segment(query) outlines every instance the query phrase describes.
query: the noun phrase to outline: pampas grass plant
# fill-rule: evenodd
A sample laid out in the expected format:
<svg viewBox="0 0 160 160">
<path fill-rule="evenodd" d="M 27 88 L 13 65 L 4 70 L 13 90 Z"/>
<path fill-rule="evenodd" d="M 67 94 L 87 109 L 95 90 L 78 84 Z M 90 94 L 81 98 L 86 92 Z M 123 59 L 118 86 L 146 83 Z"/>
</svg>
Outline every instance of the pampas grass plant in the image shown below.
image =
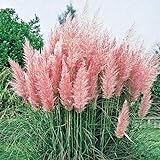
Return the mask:
<svg viewBox="0 0 160 160">
<path fill-rule="evenodd" d="M 66 22 L 57 28 L 52 34 L 48 42 L 40 55 L 37 50 L 33 50 L 28 41 L 24 45 L 25 66 L 22 70 L 18 64 L 11 60 L 10 61 L 12 71 L 13 79 L 10 83 L 17 95 L 21 96 L 25 104 L 25 112 L 17 117 L 21 119 L 21 123 L 17 123 L 16 132 L 16 136 L 12 130 L 11 135 L 3 133 L 5 141 L 7 136 L 9 147 L 16 143 L 21 142 L 21 147 L 27 143 L 35 142 L 30 150 L 30 154 L 26 155 L 27 159 L 42 159 L 55 160 L 100 159 L 133 159 L 138 156 L 127 153 L 134 145 L 132 138 L 134 134 L 129 134 L 132 127 L 132 122 L 138 111 L 138 115 L 143 118 L 148 113 L 150 101 L 150 88 L 158 73 L 158 57 L 154 56 L 150 56 L 143 51 L 140 47 L 133 47 L 129 42 L 127 37 L 119 44 L 115 40 L 110 38 L 108 34 L 98 25 L 96 17 L 91 20 L 82 14 L 80 17 L 75 17 L 71 22 L 68 16 Z M 143 94 L 139 109 L 135 107 L 141 94 Z M 32 106 L 33 110 L 28 108 L 28 104 Z M 24 144 L 20 140 L 24 139 Z"/>
</svg>

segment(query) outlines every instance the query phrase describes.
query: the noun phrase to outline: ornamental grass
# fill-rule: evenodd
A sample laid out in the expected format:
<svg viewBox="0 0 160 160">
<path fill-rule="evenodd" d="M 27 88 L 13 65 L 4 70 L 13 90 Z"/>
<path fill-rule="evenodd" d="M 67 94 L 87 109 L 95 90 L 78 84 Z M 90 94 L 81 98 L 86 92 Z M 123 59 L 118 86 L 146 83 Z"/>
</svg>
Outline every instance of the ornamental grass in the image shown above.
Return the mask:
<svg viewBox="0 0 160 160">
<path fill-rule="evenodd" d="M 49 141 L 50 147 L 44 157 L 51 157 L 51 159 L 102 159 L 102 157 L 107 159 L 109 154 L 115 156 L 110 149 L 112 145 L 116 144 L 119 138 L 127 137 L 127 141 L 133 142 L 129 133 L 130 123 L 134 117 L 138 116 L 142 118 L 146 116 L 149 110 L 151 102 L 151 93 L 150 89 L 159 72 L 158 65 L 158 56 L 146 53 L 142 46 L 137 44 L 133 45 L 127 35 L 121 42 L 117 42 L 116 38 L 111 38 L 108 32 L 102 29 L 102 27 L 97 21 L 96 17 L 92 18 L 82 15 L 72 19 L 68 16 L 67 21 L 53 30 L 48 41 L 41 52 L 32 48 L 27 38 L 24 45 L 24 57 L 25 65 L 23 69 L 17 63 L 12 60 L 10 62 L 13 77 L 10 83 L 17 95 L 21 97 L 24 103 L 28 106 L 28 104 L 33 108 L 33 112 L 44 112 L 46 125 L 49 125 L 46 135 L 51 134 Z"/>
</svg>

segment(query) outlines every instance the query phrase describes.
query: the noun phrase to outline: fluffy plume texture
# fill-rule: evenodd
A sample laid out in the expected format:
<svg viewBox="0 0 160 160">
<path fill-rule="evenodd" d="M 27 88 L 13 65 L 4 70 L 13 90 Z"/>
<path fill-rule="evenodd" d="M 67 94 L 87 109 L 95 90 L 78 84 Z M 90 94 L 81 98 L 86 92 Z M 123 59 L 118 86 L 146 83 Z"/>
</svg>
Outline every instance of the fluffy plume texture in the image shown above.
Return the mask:
<svg viewBox="0 0 160 160">
<path fill-rule="evenodd" d="M 117 82 L 117 76 L 118 72 L 117 71 L 117 67 L 114 54 L 111 53 L 106 56 L 106 61 L 102 76 L 102 86 L 103 94 L 107 99 L 108 97 L 108 99 L 112 97 L 115 91 L 116 86 Z"/>
<path fill-rule="evenodd" d="M 26 74 L 25 72 L 26 83 L 28 94 L 28 100 L 32 106 L 33 108 L 37 108 L 39 106 L 40 98 L 39 98 L 37 89 L 36 84 L 37 81 L 35 81 L 35 77 L 30 73 Z"/>
<path fill-rule="evenodd" d="M 29 101 L 31 105 L 35 108 L 42 106 L 45 111 L 51 111 L 54 106 L 55 99 L 60 97 L 62 103 L 66 109 L 70 110 L 74 107 L 77 112 L 83 111 L 87 103 L 89 103 L 98 96 L 101 95 L 101 88 L 103 91 L 103 95 L 107 98 L 111 98 L 114 94 L 118 96 L 120 95 L 123 87 L 128 87 L 133 101 L 136 100 L 140 93 L 143 93 L 144 95 L 140 109 L 139 114 L 142 118 L 147 112 L 149 107 L 145 108 L 143 104 L 149 104 L 149 98 L 150 88 L 152 85 L 154 80 L 158 73 L 157 57 L 143 56 L 141 55 L 142 51 L 135 46 L 130 45 L 128 36 L 118 46 L 115 38 L 111 39 L 106 31 L 102 28 L 101 24 L 98 24 L 96 16 L 91 19 L 90 17 L 86 16 L 86 12 L 85 9 L 83 15 L 77 16 L 72 20 L 68 17 L 63 25 L 58 26 L 51 34 L 49 40 L 44 47 L 40 54 L 32 48 L 27 38 L 24 45 L 24 54 L 25 66 L 23 70 L 14 61 L 10 61 L 14 79 L 11 84 L 18 95 Z"/>
<path fill-rule="evenodd" d="M 14 79 L 9 83 L 12 85 L 12 86 L 17 95 L 21 96 L 25 102 L 27 100 L 28 94 L 26 84 L 25 75 L 23 71 L 18 64 L 13 61 L 14 60 L 9 60 L 10 65 L 12 70 L 12 75 Z"/>
<path fill-rule="evenodd" d="M 73 89 L 72 85 L 72 81 L 71 80 L 69 71 L 67 66 L 64 60 L 62 62 L 63 66 L 62 64 L 62 69 L 61 80 L 59 86 L 59 91 L 61 102 L 66 109 L 71 110 L 73 107 L 73 100 L 72 87 Z"/>
<path fill-rule="evenodd" d="M 102 40 L 102 41 L 100 45 L 101 45 L 99 52 L 98 52 L 101 64 L 102 70 L 104 69 L 102 68 L 106 66 L 107 56 L 111 54 L 115 50 L 116 44 L 116 39 L 111 40 L 108 33 L 107 32 L 103 35 Z"/>
<path fill-rule="evenodd" d="M 52 57 L 53 56 L 49 57 L 52 58 L 50 62 L 51 62 L 50 73 L 50 77 L 52 84 L 55 94 L 59 93 L 58 92 L 59 82 L 61 77 L 62 65 L 62 53 L 61 44 L 62 43 L 58 42 L 57 43 L 54 50 L 54 56 Z"/>
<path fill-rule="evenodd" d="M 89 98 L 90 99 L 88 91 L 89 88 L 88 83 L 88 77 L 87 79 L 88 73 L 85 66 L 83 64 L 82 66 L 79 70 L 77 74 L 77 76 L 73 85 L 73 93 L 74 105 L 74 109 L 78 112 L 82 112 L 84 110 L 85 106 L 88 102 Z"/>
<path fill-rule="evenodd" d="M 142 81 L 142 77 L 144 77 L 144 72 L 143 74 L 144 68 L 144 62 L 140 55 L 138 54 L 133 54 L 132 57 L 132 68 L 129 80 L 129 88 L 131 95 L 132 100 L 135 101 L 138 97 L 140 93 L 142 84 L 142 82 L 144 79 Z"/>
<path fill-rule="evenodd" d="M 149 93 L 145 93 L 142 98 L 142 99 L 139 109 L 138 114 L 140 118 L 144 118 L 147 114 L 150 107 L 151 99 L 150 101 L 151 96 L 150 91 Z"/>
<path fill-rule="evenodd" d="M 158 71 L 158 67 L 159 63 L 158 62 L 158 58 L 155 56 L 146 56 L 144 70 L 144 80 L 142 84 L 142 93 L 147 93 L 149 92 L 151 87 L 152 87 L 153 82 L 155 81 L 156 77 L 157 76 L 159 72 Z"/>
<path fill-rule="evenodd" d="M 100 70 L 101 68 L 99 67 L 101 67 L 99 62 L 98 59 L 99 61 L 98 57 L 95 56 L 91 57 L 91 58 L 89 62 L 88 75 L 88 79 L 89 91 L 88 89 L 90 100 L 91 100 L 97 97 L 95 96 L 99 93 L 97 93 L 97 88 L 98 74 L 99 74 L 101 70 Z"/>
<path fill-rule="evenodd" d="M 158 74 L 158 57 L 152 56 L 151 58 L 151 56 L 136 54 L 136 53 L 132 55 L 132 68 L 129 80 L 129 89 L 131 93 L 132 99 L 134 101 L 137 99 L 140 93 L 144 93 L 145 94 L 150 92 L 150 89 L 155 79 Z"/>
<path fill-rule="evenodd" d="M 117 70 L 118 68 L 118 73 L 117 82 L 115 94 L 118 96 L 120 95 L 122 89 L 124 84 L 128 79 L 130 75 L 132 65 L 131 64 L 131 54 L 129 50 L 129 45 L 125 41 L 115 50 L 116 62 L 118 67 Z"/>
<path fill-rule="evenodd" d="M 140 90 L 143 95 L 142 101 L 140 105 L 138 113 L 139 117 L 143 118 L 143 117 L 147 115 L 148 111 L 149 110 L 151 101 L 150 102 L 151 97 L 151 93 L 150 88 L 151 88 L 154 81 L 159 72 L 158 71 L 158 58 L 154 56 L 152 57 L 146 57 L 148 56 L 144 57 L 148 59 L 143 60 L 145 61 L 144 66 L 143 74 L 141 75 L 142 77 L 141 82 L 142 80 L 141 86 L 141 90 Z"/>
<path fill-rule="evenodd" d="M 43 58 L 42 56 L 40 63 L 41 61 L 40 65 L 38 62 L 37 67 L 37 84 L 39 96 L 41 100 L 41 102 L 43 106 L 44 111 L 48 111 L 47 112 L 52 110 L 54 106 L 55 98 L 53 90 L 51 81 L 49 77 L 49 74 L 46 69 L 47 69 L 46 62 Z"/>
<path fill-rule="evenodd" d="M 116 131 L 115 133 L 118 138 L 122 138 L 124 135 L 128 124 L 129 116 L 129 110 L 128 106 L 127 101 L 125 101 L 122 108 L 121 112 L 119 114 L 117 126 Z"/>
<path fill-rule="evenodd" d="M 28 100 L 32 106 L 33 108 L 37 108 L 39 105 L 40 99 L 38 95 L 37 84 L 36 85 L 37 81 L 37 76 L 36 78 L 37 71 L 35 65 L 36 64 L 38 63 L 38 56 L 37 52 L 33 50 L 33 49 L 30 44 L 28 40 L 26 39 L 24 46 L 24 58 L 26 70 L 27 70 L 25 76 L 26 80 L 26 84 L 28 93 Z M 36 52 L 36 55 L 35 53 Z"/>
<path fill-rule="evenodd" d="M 48 42 L 46 43 L 42 52 L 42 54 L 45 60 L 47 61 L 49 57 L 49 56 L 54 54 L 54 50 L 57 42 L 59 41 L 60 37 L 60 33 L 59 29 L 56 30 L 51 32 Z"/>
<path fill-rule="evenodd" d="M 24 57 L 25 67 L 27 70 L 32 70 L 33 68 L 33 62 L 34 64 L 33 59 L 34 61 L 33 57 L 35 52 L 33 48 L 31 46 L 29 41 L 25 38 L 25 42 L 23 46 L 24 53 Z"/>
</svg>

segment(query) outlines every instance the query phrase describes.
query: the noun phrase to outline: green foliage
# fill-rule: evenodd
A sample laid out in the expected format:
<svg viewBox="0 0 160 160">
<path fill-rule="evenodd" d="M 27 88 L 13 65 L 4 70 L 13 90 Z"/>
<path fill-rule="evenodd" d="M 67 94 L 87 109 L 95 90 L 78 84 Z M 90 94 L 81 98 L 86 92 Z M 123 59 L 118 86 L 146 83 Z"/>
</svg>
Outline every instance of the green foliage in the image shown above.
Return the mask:
<svg viewBox="0 0 160 160">
<path fill-rule="evenodd" d="M 156 79 L 156 80 L 153 85 L 151 90 L 152 92 L 152 100 L 153 100 L 152 104 L 153 108 L 150 109 L 152 109 L 152 113 L 157 114 L 155 115 L 160 115 L 160 74 L 159 74 Z M 160 55 L 160 44 L 157 44 L 157 50 L 156 48 L 155 53 Z"/>
<path fill-rule="evenodd" d="M 153 85 L 152 90 L 153 95 L 157 97 L 160 97 L 160 75 L 158 75 L 156 80 Z"/>
<path fill-rule="evenodd" d="M 134 136 L 135 136 L 135 140 L 137 143 L 135 149 L 135 150 L 139 155 L 139 159 L 142 160 L 158 160 L 160 156 L 160 129 L 152 128 L 141 128 L 143 129 L 139 129 Z"/>
<path fill-rule="evenodd" d="M 96 129 L 94 124 L 95 120 L 94 114 L 94 110 L 91 109 L 83 114 L 79 114 L 74 112 L 68 112 L 62 108 L 56 107 L 54 112 L 50 113 L 45 113 L 42 111 L 35 112 L 31 110 L 28 108 L 15 118 L 10 119 L 1 121 L 0 126 L 0 136 L 2 149 L 1 150 L 0 159 L 16 159 L 20 158 L 27 159 L 46 159 L 50 160 L 55 159 L 59 160 L 64 159 L 101 159 L 106 159 L 107 155 L 102 152 L 109 152 L 104 148 L 107 148 L 107 144 L 112 142 L 116 138 L 112 135 L 107 134 L 110 132 L 110 124 L 106 124 L 109 128 L 100 128 L 104 124 L 103 120 Z M 97 137 L 93 134 L 97 129 Z M 96 143 L 97 139 L 101 139 L 102 140 Z M 98 133 L 103 132 L 102 135 Z M 100 138 L 101 135 L 103 139 Z"/>
<path fill-rule="evenodd" d="M 17 98 L 17 97 L 9 85 L 9 81 L 11 78 L 11 76 L 9 68 L 6 68 L 2 70 L 0 74 L 0 117 L 11 117 L 15 116 L 15 113 L 17 113 L 21 112 L 19 106 L 22 106 L 22 103 L 21 98 Z"/>
<path fill-rule="evenodd" d="M 160 75 L 158 75 L 156 81 L 154 83 L 151 92 L 152 90 L 152 109 L 151 107 L 152 114 L 160 115 Z"/>
<path fill-rule="evenodd" d="M 42 48 L 43 44 L 42 35 L 40 35 L 39 17 L 35 16 L 35 19 L 32 20 L 28 23 L 19 18 L 14 9 L 10 9 L 8 8 L 6 9 L 1 9 L 0 12 L 0 70 L 4 68 L 9 66 L 8 61 L 8 59 L 9 57 L 17 62 L 21 65 L 23 65 L 23 45 L 25 37 L 29 39 L 33 48 L 38 49 Z"/>
<path fill-rule="evenodd" d="M 92 160 L 96 159 L 97 160 L 125 160 L 129 159 L 134 160 L 158 160 L 160 153 L 159 147 L 160 141 L 160 130 L 158 129 L 137 128 L 131 127 L 131 130 L 127 132 L 130 137 L 135 143 L 131 142 L 126 138 L 119 139 L 115 138 L 113 132 L 114 128 L 111 129 L 112 123 L 111 125 L 110 120 L 108 116 L 109 123 L 104 124 L 104 120 L 97 119 L 96 125 L 92 123 L 94 123 L 94 116 L 92 108 L 88 109 L 84 114 L 78 114 L 74 112 L 69 112 L 61 108 L 57 107 L 54 112 L 48 113 L 41 111 L 34 111 L 29 108 L 29 106 L 19 106 L 23 112 L 15 117 L 9 118 L 0 118 L 0 159 L 7 160 L 17 160 L 21 159 L 26 160 L 40 160 L 44 159 L 49 160 L 54 160 L 52 159 L 60 160 L 65 159 L 70 160 L 74 159 L 75 160 L 79 159 Z M 95 129 L 97 135 L 96 138 L 93 134 Z M 97 115 L 100 119 L 100 116 L 105 117 L 102 115 Z"/>
<path fill-rule="evenodd" d="M 69 15 L 70 18 L 71 16 L 71 20 L 76 16 L 75 12 L 76 14 L 76 11 L 73 7 L 72 3 L 70 3 L 70 4 L 66 6 L 66 11 L 62 13 L 62 14 L 58 16 L 58 20 L 60 24 L 63 24 L 66 20 L 67 16 Z"/>
<path fill-rule="evenodd" d="M 54 159 L 59 160 L 63 159 L 72 160 L 82 159 L 89 160 L 95 159 L 99 160 L 106 159 L 110 160 L 114 159 L 121 160 L 130 159 L 137 160 L 143 157 L 145 148 L 142 146 L 143 140 L 138 139 L 136 132 L 138 131 L 132 123 L 131 118 L 129 129 L 127 132 L 130 137 L 135 143 L 133 143 L 126 138 L 118 139 L 115 136 L 114 132 L 116 125 L 118 113 L 121 108 L 123 101 L 121 98 L 113 98 L 109 100 L 102 99 L 98 99 L 96 103 L 94 102 L 88 106 L 85 111 L 81 113 L 77 113 L 74 111 L 66 111 L 58 101 L 53 112 L 47 113 L 41 110 L 35 111 L 27 104 L 22 104 L 21 100 L 11 92 L 9 94 L 5 92 L 8 103 L 9 107 L 4 108 L 1 112 L 0 125 L 0 159 L 7 160 L 18 159 L 29 160 L 40 159 L 52 160 Z M 159 154 L 152 154 L 155 158 Z M 8 87 L 8 91 L 12 91 Z M 133 109 L 132 105 L 129 109 Z M 130 115 L 134 119 L 134 115 Z M 153 149 L 152 152 L 156 152 Z M 2 99 L 3 103 L 4 99 Z"/>
</svg>

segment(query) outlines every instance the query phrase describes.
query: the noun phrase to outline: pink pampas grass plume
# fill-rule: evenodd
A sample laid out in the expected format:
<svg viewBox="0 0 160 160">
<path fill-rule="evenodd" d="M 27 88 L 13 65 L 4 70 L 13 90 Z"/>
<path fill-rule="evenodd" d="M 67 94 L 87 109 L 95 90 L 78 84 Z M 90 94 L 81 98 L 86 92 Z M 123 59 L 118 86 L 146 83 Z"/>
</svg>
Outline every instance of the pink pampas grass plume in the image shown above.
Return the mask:
<svg viewBox="0 0 160 160">
<path fill-rule="evenodd" d="M 90 99 L 91 100 L 95 98 L 96 98 L 97 93 L 98 95 L 97 90 L 97 86 L 98 76 L 101 70 L 100 70 L 101 68 L 99 60 L 97 56 L 92 55 L 92 56 L 89 61 L 88 74 L 88 83 L 89 87 L 88 91 Z"/>
<path fill-rule="evenodd" d="M 26 84 L 28 92 L 28 100 L 33 108 L 38 108 L 40 101 L 40 100 L 38 93 L 37 88 L 36 84 L 37 86 L 37 80 L 36 82 L 37 78 L 36 79 L 34 75 L 32 75 L 34 74 L 29 72 L 27 75 L 25 72 Z"/>
<path fill-rule="evenodd" d="M 108 54 L 110 55 L 115 50 L 116 44 L 116 39 L 112 39 L 114 40 L 110 39 L 110 38 L 108 33 L 105 33 L 102 38 L 102 39 L 99 55 L 102 68 L 103 70 L 103 68 L 106 64 L 106 58 Z"/>
<path fill-rule="evenodd" d="M 120 47 L 115 50 L 115 53 L 118 72 L 117 82 L 115 94 L 117 95 L 115 96 L 120 96 L 120 94 L 124 84 L 128 79 L 130 75 L 132 65 L 131 60 L 131 54 L 129 50 L 129 45 L 124 41 L 120 46 Z"/>
<path fill-rule="evenodd" d="M 60 37 L 60 29 L 56 29 L 55 31 L 52 31 L 49 37 L 49 39 L 47 43 L 46 43 L 42 52 L 43 58 L 47 61 L 49 57 L 49 56 L 54 54 L 54 50 L 57 42 L 59 41 Z"/>
<path fill-rule="evenodd" d="M 84 110 L 85 106 L 88 102 L 89 98 L 90 99 L 88 91 L 89 88 L 88 83 L 88 77 L 87 79 L 88 73 L 86 69 L 85 65 L 82 65 L 80 69 L 78 71 L 75 81 L 73 85 L 73 93 L 74 105 L 74 109 L 78 112 L 82 112 Z"/>
<path fill-rule="evenodd" d="M 105 32 L 102 38 L 101 46 L 99 55 L 100 57 L 101 63 L 101 67 L 102 73 L 101 71 L 101 76 L 102 84 L 101 82 L 103 94 L 108 99 L 112 97 L 115 91 L 117 82 L 118 71 L 117 71 L 116 54 L 114 54 L 115 49 L 116 45 L 116 40 L 114 39 L 110 39 L 109 35 L 105 30 Z"/>
<path fill-rule="evenodd" d="M 151 105 L 150 106 L 151 100 L 150 102 L 151 96 L 151 88 L 153 83 L 156 79 L 157 75 L 159 74 L 158 63 L 159 59 L 158 56 L 147 56 L 143 57 L 143 59 L 144 63 L 141 62 L 141 64 L 143 64 L 142 70 L 140 71 L 141 75 L 140 79 L 141 81 L 141 85 L 139 86 L 141 93 L 143 93 L 142 101 L 141 102 L 138 113 L 139 117 L 143 118 L 144 117 L 146 116 Z"/>
<path fill-rule="evenodd" d="M 57 44 L 56 42 L 54 50 L 54 55 L 62 55 L 62 44 L 63 42 L 59 40 L 58 42 L 57 40 Z"/>
<path fill-rule="evenodd" d="M 129 89 L 131 96 L 132 101 L 136 101 L 136 100 L 140 94 L 141 90 L 141 87 L 143 82 L 141 82 L 145 79 L 143 78 L 144 76 L 144 71 L 143 73 L 144 67 L 144 61 L 139 54 L 135 53 L 133 53 L 132 58 L 132 68 L 131 73 L 129 79 Z"/>
<path fill-rule="evenodd" d="M 61 78 L 62 64 L 62 56 L 61 43 L 59 42 L 58 41 L 55 47 L 54 52 L 53 59 L 51 60 L 52 62 L 50 70 L 50 78 L 52 83 L 53 89 L 56 95 L 58 93 L 59 83 Z"/>
<path fill-rule="evenodd" d="M 117 126 L 115 133 L 118 138 L 122 138 L 125 134 L 126 129 L 128 124 L 129 116 L 129 110 L 128 106 L 127 101 L 125 101 L 122 108 L 121 112 L 119 114 Z"/>
<path fill-rule="evenodd" d="M 73 108 L 73 100 L 72 87 L 73 89 L 72 85 L 72 81 L 71 80 L 69 71 L 67 66 L 64 60 L 62 62 L 62 69 L 61 80 L 59 86 L 59 92 L 62 105 L 68 110 L 74 109 Z"/>
<path fill-rule="evenodd" d="M 37 85 L 39 97 L 40 97 L 43 109 L 43 110 L 48 112 L 52 110 L 54 106 L 54 104 L 56 97 L 55 97 L 51 81 L 49 77 L 49 73 L 47 72 L 46 71 L 46 63 L 45 58 L 44 60 L 41 56 L 40 64 L 37 64 Z"/>
<path fill-rule="evenodd" d="M 137 53 L 134 53 L 132 56 L 132 68 L 129 80 L 129 89 L 131 93 L 131 97 L 134 102 L 138 97 L 140 93 L 149 93 L 150 91 L 150 89 L 153 83 L 156 79 L 156 77 L 158 74 L 159 73 L 158 68 L 158 57 L 156 56 L 150 57 L 152 56 L 147 56 L 147 55 L 143 53 L 144 54 L 143 56 Z"/>
<path fill-rule="evenodd" d="M 147 114 L 150 107 L 151 101 L 150 102 L 151 94 L 149 93 L 145 93 L 142 98 L 142 99 L 139 109 L 138 114 L 140 118 L 144 118 Z"/>
<path fill-rule="evenodd" d="M 33 72 L 33 62 L 34 64 L 33 60 L 35 59 L 33 59 L 35 51 L 34 50 L 30 44 L 30 42 L 26 39 L 25 38 L 25 42 L 23 46 L 24 53 L 24 57 L 25 67 L 28 71 L 30 68 Z"/>
<path fill-rule="evenodd" d="M 39 56 L 38 51 L 34 50 L 33 49 L 30 44 L 28 40 L 26 38 L 25 43 L 23 48 L 24 50 L 24 57 L 26 73 L 25 76 L 26 80 L 26 84 L 28 92 L 28 99 L 33 108 L 37 108 L 39 105 L 40 100 L 38 95 L 37 86 L 37 79 L 36 75 L 37 73 L 36 66 L 38 62 L 38 58 Z"/>
<path fill-rule="evenodd" d="M 157 76 L 159 73 L 159 68 L 158 70 L 159 62 L 158 64 L 159 59 L 158 56 L 149 56 L 151 57 L 147 56 L 149 57 L 146 56 L 144 70 L 144 81 L 142 83 L 142 93 L 148 93 L 150 90 L 154 81 L 155 81 Z"/>
<path fill-rule="evenodd" d="M 17 95 L 21 96 L 22 97 L 24 101 L 26 101 L 28 96 L 28 92 L 27 90 L 25 77 L 24 72 L 18 64 L 14 61 L 10 59 L 9 62 L 11 66 L 12 74 L 12 75 L 14 79 L 14 81 L 13 79 L 10 83 L 12 86 Z"/>
<path fill-rule="evenodd" d="M 118 74 L 117 70 L 117 66 L 116 64 L 114 55 L 111 53 L 107 55 L 106 58 L 106 62 L 102 76 L 102 88 L 103 94 L 107 99 L 108 97 L 108 99 L 112 97 L 115 91 L 117 82 L 117 74 Z"/>
</svg>

